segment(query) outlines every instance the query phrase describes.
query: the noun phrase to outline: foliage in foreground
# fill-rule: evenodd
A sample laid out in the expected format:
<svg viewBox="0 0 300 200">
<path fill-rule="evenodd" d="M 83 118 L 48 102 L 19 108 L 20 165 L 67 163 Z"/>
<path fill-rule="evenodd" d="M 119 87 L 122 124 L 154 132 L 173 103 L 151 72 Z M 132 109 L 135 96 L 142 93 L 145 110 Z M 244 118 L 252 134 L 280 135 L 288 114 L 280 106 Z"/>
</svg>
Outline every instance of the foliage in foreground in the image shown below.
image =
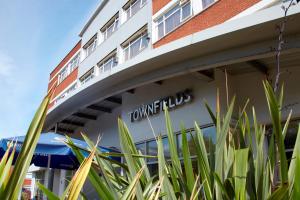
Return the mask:
<svg viewBox="0 0 300 200">
<path fill-rule="evenodd" d="M 13 160 L 16 153 L 16 143 L 12 143 L 8 144 L 8 148 L 1 160 L 0 165 L 0 200 L 13 200 L 17 199 L 21 191 L 23 183 L 25 178 L 32 159 L 35 148 L 42 130 L 46 115 L 49 102 L 53 91 L 50 91 L 48 95 L 44 99 L 36 112 L 28 130 L 24 143 L 21 150 L 18 154 L 17 159 L 13 167 Z"/>
<path fill-rule="evenodd" d="M 199 125 L 195 122 L 195 136 L 191 135 L 196 151 L 197 170 L 193 170 L 189 146 L 187 140 L 187 133 L 182 127 L 182 140 L 183 162 L 178 155 L 176 141 L 168 112 L 165 108 L 166 129 L 169 141 L 171 160 L 165 160 L 161 135 L 157 137 L 158 155 L 158 175 L 151 176 L 145 162 L 146 155 L 142 155 L 136 148 L 128 129 L 122 120 L 119 120 L 119 132 L 122 154 L 109 154 L 101 152 L 84 134 L 83 137 L 93 150 L 91 155 L 95 153 L 93 162 L 88 173 L 88 177 L 100 199 L 106 200 L 119 199 L 145 199 L 149 200 L 158 199 L 204 199 L 208 200 L 217 199 L 300 199 L 300 138 L 298 133 L 292 159 L 288 168 L 285 151 L 284 140 L 289 122 L 290 116 L 282 128 L 281 119 L 281 111 L 283 95 L 283 88 L 279 96 L 275 94 L 269 83 L 265 82 L 264 87 L 273 128 L 273 132 L 269 142 L 268 149 L 266 149 L 266 127 L 257 122 L 254 107 L 253 110 L 251 123 L 246 112 L 247 103 L 240 112 L 238 120 L 233 120 L 234 98 L 229 106 L 225 115 L 221 116 L 219 99 L 217 102 L 216 113 L 206 104 L 207 109 L 216 127 L 216 142 L 215 149 L 205 146 L 204 138 Z M 74 151 L 81 162 L 85 163 L 82 151 L 69 140 L 68 144 Z M 124 164 L 112 160 L 107 156 L 124 156 Z M 60 199 L 52 193 L 47 197 L 51 199 Z M 279 171 L 280 177 L 275 177 L 275 171 Z M 45 189 L 46 195 L 50 192 Z M 123 173 L 119 173 L 120 167 Z M 70 184 L 77 179 L 73 179 Z"/>
</svg>

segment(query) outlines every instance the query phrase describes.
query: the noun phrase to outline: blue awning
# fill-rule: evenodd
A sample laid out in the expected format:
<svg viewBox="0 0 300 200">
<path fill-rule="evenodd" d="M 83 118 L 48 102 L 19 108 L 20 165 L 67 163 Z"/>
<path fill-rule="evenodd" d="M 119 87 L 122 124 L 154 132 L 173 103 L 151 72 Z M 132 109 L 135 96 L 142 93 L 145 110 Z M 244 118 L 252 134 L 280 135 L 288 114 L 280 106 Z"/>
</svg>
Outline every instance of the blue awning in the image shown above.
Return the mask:
<svg viewBox="0 0 300 200">
<path fill-rule="evenodd" d="M 33 156 L 32 162 L 35 166 L 42 167 L 48 167 L 56 169 L 64 169 L 73 170 L 79 168 L 79 163 L 76 157 L 72 151 L 64 142 L 67 138 L 65 136 L 54 133 L 45 133 L 40 136 L 38 143 Z M 7 148 L 8 143 L 12 141 L 17 141 L 16 154 L 17 158 L 18 153 L 21 149 L 23 143 L 25 139 L 25 136 L 21 136 L 19 137 L 9 138 L 0 140 L 0 157 L 3 156 Z M 81 140 L 71 138 L 75 145 L 85 149 L 89 148 L 88 147 L 87 143 Z M 102 153 L 103 152 L 107 153 L 108 152 L 120 152 L 114 149 L 98 146 Z M 119 161 L 120 161 L 120 158 L 112 158 Z"/>
</svg>

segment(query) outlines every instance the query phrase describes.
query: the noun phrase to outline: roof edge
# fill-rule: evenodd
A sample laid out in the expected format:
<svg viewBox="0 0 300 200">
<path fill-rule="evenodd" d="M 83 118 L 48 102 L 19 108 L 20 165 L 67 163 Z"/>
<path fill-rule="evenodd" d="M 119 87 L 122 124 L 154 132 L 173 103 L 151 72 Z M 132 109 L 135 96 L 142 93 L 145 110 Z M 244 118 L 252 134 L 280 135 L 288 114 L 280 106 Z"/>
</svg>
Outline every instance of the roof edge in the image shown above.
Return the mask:
<svg viewBox="0 0 300 200">
<path fill-rule="evenodd" d="M 82 29 L 79 34 L 79 38 L 80 36 L 81 38 L 90 25 L 94 20 L 103 8 L 108 1 L 109 0 L 102 0 L 97 8 L 93 13 L 90 18 L 89 18 L 87 22 Z"/>
</svg>

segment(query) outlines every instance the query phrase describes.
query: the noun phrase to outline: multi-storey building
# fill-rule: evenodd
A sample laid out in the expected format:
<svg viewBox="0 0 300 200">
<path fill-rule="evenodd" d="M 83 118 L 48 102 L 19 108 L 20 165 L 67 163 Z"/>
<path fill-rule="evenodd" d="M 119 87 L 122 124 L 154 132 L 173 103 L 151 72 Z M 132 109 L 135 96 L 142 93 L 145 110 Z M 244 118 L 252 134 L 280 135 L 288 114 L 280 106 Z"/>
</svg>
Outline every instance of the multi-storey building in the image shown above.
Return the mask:
<svg viewBox="0 0 300 200">
<path fill-rule="evenodd" d="M 164 117 L 161 111 L 164 102 L 169 106 L 174 129 L 179 140 L 181 121 L 192 131 L 195 120 L 200 124 L 206 137 L 214 139 L 214 129 L 203 103 L 204 98 L 214 107 L 216 100 L 216 92 L 219 87 L 221 103 L 225 107 L 227 99 L 226 89 L 230 98 L 235 94 L 237 104 L 241 105 L 250 97 L 250 104 L 256 107 L 258 120 L 266 125 L 270 123 L 261 80 L 267 78 L 273 81 L 277 70 L 274 49 L 277 44 L 278 33 L 275 27 L 283 20 L 282 1 L 276 0 L 102 0 L 80 32 L 80 41 L 50 75 L 49 88 L 57 81 L 56 94 L 49 108 L 45 126 L 46 132 L 50 130 L 70 134 L 75 138 L 82 131 L 94 140 L 101 134 L 101 145 L 119 148 L 117 118 L 121 117 L 127 124 L 139 149 L 148 154 L 156 154 L 156 146 L 153 133 L 146 118 L 147 114 L 156 134 L 165 135 Z M 300 14 L 300 5 L 294 5 L 289 11 L 284 35 L 286 42 L 281 53 L 281 79 L 286 85 L 284 120 L 292 108 L 295 121 L 300 115 L 300 96 L 297 85 L 300 80 L 300 28 L 299 24 Z M 156 160 L 148 160 L 148 164 L 155 169 Z M 167 137 L 163 139 L 166 145 L 165 155 L 168 155 Z M 296 134 L 291 127 L 291 142 Z M 180 152 L 180 139 L 177 145 Z"/>
</svg>

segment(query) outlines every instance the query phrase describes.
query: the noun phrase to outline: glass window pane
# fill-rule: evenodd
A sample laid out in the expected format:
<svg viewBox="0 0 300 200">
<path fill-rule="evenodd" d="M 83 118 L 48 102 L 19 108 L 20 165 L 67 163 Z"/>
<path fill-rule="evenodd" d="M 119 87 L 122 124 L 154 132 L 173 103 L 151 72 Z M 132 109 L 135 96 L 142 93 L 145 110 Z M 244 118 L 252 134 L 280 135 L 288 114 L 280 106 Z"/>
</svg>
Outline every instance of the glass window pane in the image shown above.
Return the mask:
<svg viewBox="0 0 300 200">
<path fill-rule="evenodd" d="M 124 50 L 124 58 L 126 62 L 129 58 L 129 47 L 126 47 Z"/>
<path fill-rule="evenodd" d="M 104 72 L 110 71 L 111 69 L 112 63 L 112 59 L 109 59 L 105 64 L 104 62 L 103 69 L 104 67 Z"/>
<path fill-rule="evenodd" d="M 139 143 L 141 144 L 137 144 L 136 147 L 138 151 L 142 151 L 140 152 L 144 155 L 146 155 L 146 143 Z"/>
<path fill-rule="evenodd" d="M 142 0 L 138 0 L 134 2 L 131 6 L 131 16 L 132 16 L 137 13 L 140 8 L 141 4 L 140 5 L 141 1 Z"/>
<path fill-rule="evenodd" d="M 173 14 L 174 11 L 175 13 L 176 9 L 178 12 L 179 8 L 179 4 L 177 5 L 170 10 L 166 13 L 164 14 L 165 18 L 166 18 Z"/>
<path fill-rule="evenodd" d="M 139 38 L 130 45 L 130 58 L 132 58 L 139 54 L 140 50 L 140 45 L 141 39 Z"/>
<path fill-rule="evenodd" d="M 140 51 L 146 48 L 147 48 L 148 44 L 148 38 L 147 40 L 148 36 L 147 34 L 143 36 L 142 39 L 141 43 L 141 47 Z"/>
<path fill-rule="evenodd" d="M 151 176 L 157 175 L 158 173 L 158 164 L 154 163 L 156 164 L 148 164 L 147 166 L 149 170 Z"/>
<path fill-rule="evenodd" d="M 167 160 L 171 158 L 170 154 L 169 143 L 168 138 L 166 137 L 162 139 L 163 146 L 165 159 Z"/>
<path fill-rule="evenodd" d="M 165 21 L 165 29 L 166 33 L 168 33 L 175 29 L 176 27 L 180 25 L 180 10 L 177 11 L 168 18 Z"/>
<path fill-rule="evenodd" d="M 114 55 L 114 57 L 112 59 L 113 63 L 112 61 L 112 67 L 113 67 L 117 66 L 118 62 L 117 61 L 116 55 Z"/>
<path fill-rule="evenodd" d="M 114 24 L 111 25 L 111 26 L 107 28 L 106 33 L 106 39 L 109 38 L 112 34 L 114 30 Z"/>
<path fill-rule="evenodd" d="M 191 14 L 191 3 L 189 2 L 183 6 L 182 9 L 182 20 L 184 20 L 190 16 Z"/>
<path fill-rule="evenodd" d="M 164 23 L 160 23 L 160 25 L 159 23 L 157 27 L 158 31 L 158 39 L 162 38 L 164 35 Z"/>
<path fill-rule="evenodd" d="M 130 17 L 130 7 L 126 10 L 125 9 L 126 16 L 127 21 Z"/>
<path fill-rule="evenodd" d="M 187 140 L 191 156 L 196 155 L 196 147 L 195 147 L 193 139 L 194 137 L 195 139 L 195 134 L 196 133 L 188 131 L 190 132 L 187 132 Z M 177 143 L 179 156 L 181 157 L 183 156 L 182 151 L 182 134 L 178 134 L 177 137 Z M 193 135 L 193 138 L 192 137 L 191 135 Z"/>
<path fill-rule="evenodd" d="M 147 142 L 147 155 L 150 155 L 157 156 L 157 144 L 155 140 Z M 148 158 L 147 161 L 150 162 L 154 162 L 158 160 L 155 158 Z"/>
<path fill-rule="evenodd" d="M 211 148 L 215 149 L 216 139 L 216 130 L 214 126 L 210 127 L 209 127 L 202 129 L 202 131 L 204 138 L 205 145 L 207 149 Z"/>
<path fill-rule="evenodd" d="M 203 9 L 207 7 L 213 3 L 215 1 L 213 0 L 202 0 Z"/>
</svg>

